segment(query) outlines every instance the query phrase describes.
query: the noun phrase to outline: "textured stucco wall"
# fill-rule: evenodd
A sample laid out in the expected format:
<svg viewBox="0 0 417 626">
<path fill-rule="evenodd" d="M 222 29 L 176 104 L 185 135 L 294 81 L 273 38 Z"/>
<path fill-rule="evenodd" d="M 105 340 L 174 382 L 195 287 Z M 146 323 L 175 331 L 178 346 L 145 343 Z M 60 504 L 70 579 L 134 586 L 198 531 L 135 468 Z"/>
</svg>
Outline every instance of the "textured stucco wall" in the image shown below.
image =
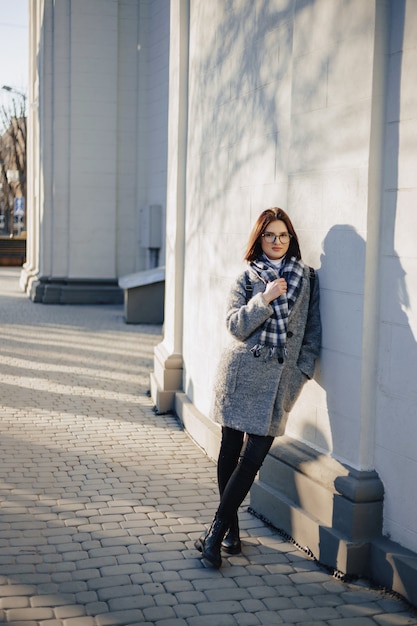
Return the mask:
<svg viewBox="0 0 417 626">
<path fill-rule="evenodd" d="M 319 269 L 322 286 L 324 327 L 323 356 L 318 381 L 309 385 L 290 422 L 290 430 L 325 450 L 335 451 L 353 465 L 360 464 L 356 454 L 360 432 L 360 408 L 362 313 L 365 256 L 363 240 L 366 236 L 373 51 L 373 3 L 327 2 L 321 0 L 313 2 L 206 3 L 191 2 L 189 139 L 187 161 L 187 202 L 184 349 L 186 367 L 185 390 L 205 414 L 210 407 L 210 384 L 218 354 L 227 339 L 224 329 L 225 296 L 231 280 L 242 266 L 242 254 L 252 224 L 259 212 L 269 206 L 281 206 L 289 212 L 300 235 L 305 261 Z M 341 423 L 341 430 L 333 437 L 331 420 Z"/>
</svg>

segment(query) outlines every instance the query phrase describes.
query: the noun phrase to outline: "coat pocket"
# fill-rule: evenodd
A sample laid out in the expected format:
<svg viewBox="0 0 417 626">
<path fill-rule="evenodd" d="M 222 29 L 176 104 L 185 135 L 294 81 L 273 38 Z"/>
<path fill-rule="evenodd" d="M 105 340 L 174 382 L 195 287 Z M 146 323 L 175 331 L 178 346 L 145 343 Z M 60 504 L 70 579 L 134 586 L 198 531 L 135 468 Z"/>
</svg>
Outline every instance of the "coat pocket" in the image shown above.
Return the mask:
<svg viewBox="0 0 417 626">
<path fill-rule="evenodd" d="M 216 392 L 222 395 L 233 394 L 236 390 L 239 368 L 242 354 L 235 351 L 225 351 L 219 363 L 214 387 Z"/>
</svg>

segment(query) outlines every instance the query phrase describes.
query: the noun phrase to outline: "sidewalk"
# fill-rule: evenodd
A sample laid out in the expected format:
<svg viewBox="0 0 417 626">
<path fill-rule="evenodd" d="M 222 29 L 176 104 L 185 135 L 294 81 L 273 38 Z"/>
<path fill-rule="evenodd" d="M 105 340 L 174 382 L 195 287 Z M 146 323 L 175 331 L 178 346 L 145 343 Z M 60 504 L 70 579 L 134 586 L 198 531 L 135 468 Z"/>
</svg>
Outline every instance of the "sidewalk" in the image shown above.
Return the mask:
<svg viewBox="0 0 417 626">
<path fill-rule="evenodd" d="M 125 325 L 122 306 L 62 306 L 33 304 L 18 289 L 19 269 L 0 267 L 0 626 L 129 626 L 238 626 L 289 624 L 308 626 L 386 626 L 417 625 L 417 613 L 398 599 L 368 587 L 365 581 L 347 585 L 322 571 L 311 560 L 242 507 L 243 554 L 225 559 L 220 571 L 204 567 L 193 544 L 211 518 L 217 505 L 216 466 L 194 445 L 173 416 L 156 416 L 147 393 L 149 373 L 153 363 L 153 346 L 161 340 L 160 327 Z"/>
</svg>

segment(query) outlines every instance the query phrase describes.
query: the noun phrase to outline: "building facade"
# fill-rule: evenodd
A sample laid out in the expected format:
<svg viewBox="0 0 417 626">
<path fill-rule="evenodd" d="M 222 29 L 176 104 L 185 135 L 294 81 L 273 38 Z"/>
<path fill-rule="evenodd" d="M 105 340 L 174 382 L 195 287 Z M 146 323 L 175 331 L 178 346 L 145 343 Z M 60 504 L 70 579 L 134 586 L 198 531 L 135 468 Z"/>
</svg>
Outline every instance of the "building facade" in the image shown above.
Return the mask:
<svg viewBox="0 0 417 626">
<path fill-rule="evenodd" d="M 367 575 L 417 603 L 417 503 L 412 496 L 417 475 L 417 397 L 414 383 L 417 371 L 417 257 L 413 240 L 416 232 L 417 88 L 413 77 L 417 51 L 417 3 L 413 0 L 211 0 L 94 0 L 53 3 L 39 0 L 32 7 L 33 94 L 32 145 L 30 255 L 21 282 L 33 296 L 48 302 L 46 283 L 63 278 L 113 282 L 122 274 L 146 268 L 146 251 L 138 246 L 141 208 L 155 204 L 162 206 L 164 227 L 160 258 L 166 265 L 164 340 L 156 347 L 150 389 L 158 411 L 176 411 L 192 437 L 215 459 L 220 432 L 210 419 L 211 389 L 219 355 L 228 340 L 224 322 L 226 300 L 231 281 L 243 267 L 243 255 L 250 228 L 261 210 L 278 205 L 289 212 L 300 237 L 303 260 L 317 269 L 321 288 L 323 345 L 314 380 L 308 383 L 291 415 L 285 437 L 277 440 L 251 492 L 251 508 L 286 532 L 328 566 L 347 573 Z"/>
<path fill-rule="evenodd" d="M 28 196 L 29 212 L 27 258 L 20 283 L 36 302 L 121 302 L 124 294 L 118 287 L 118 277 L 151 267 L 154 252 L 143 238 L 144 227 L 150 207 L 157 206 L 165 211 L 167 136 L 169 25 L 169 6 L 166 1 L 92 0 L 35 0 L 30 2 L 30 41 L 28 147 Z M 161 220 L 158 258 L 164 257 L 164 233 Z"/>
</svg>

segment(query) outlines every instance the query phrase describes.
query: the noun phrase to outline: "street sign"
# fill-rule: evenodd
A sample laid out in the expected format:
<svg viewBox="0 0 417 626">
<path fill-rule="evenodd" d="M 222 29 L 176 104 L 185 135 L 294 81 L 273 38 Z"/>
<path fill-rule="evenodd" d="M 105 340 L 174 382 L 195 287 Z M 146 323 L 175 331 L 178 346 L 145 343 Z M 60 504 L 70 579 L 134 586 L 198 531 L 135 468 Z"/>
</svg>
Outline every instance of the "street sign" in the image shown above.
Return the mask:
<svg viewBox="0 0 417 626">
<path fill-rule="evenodd" d="M 20 217 L 18 216 L 23 217 L 25 212 L 24 199 L 23 197 L 16 197 L 14 200 L 14 215 Z"/>
</svg>

